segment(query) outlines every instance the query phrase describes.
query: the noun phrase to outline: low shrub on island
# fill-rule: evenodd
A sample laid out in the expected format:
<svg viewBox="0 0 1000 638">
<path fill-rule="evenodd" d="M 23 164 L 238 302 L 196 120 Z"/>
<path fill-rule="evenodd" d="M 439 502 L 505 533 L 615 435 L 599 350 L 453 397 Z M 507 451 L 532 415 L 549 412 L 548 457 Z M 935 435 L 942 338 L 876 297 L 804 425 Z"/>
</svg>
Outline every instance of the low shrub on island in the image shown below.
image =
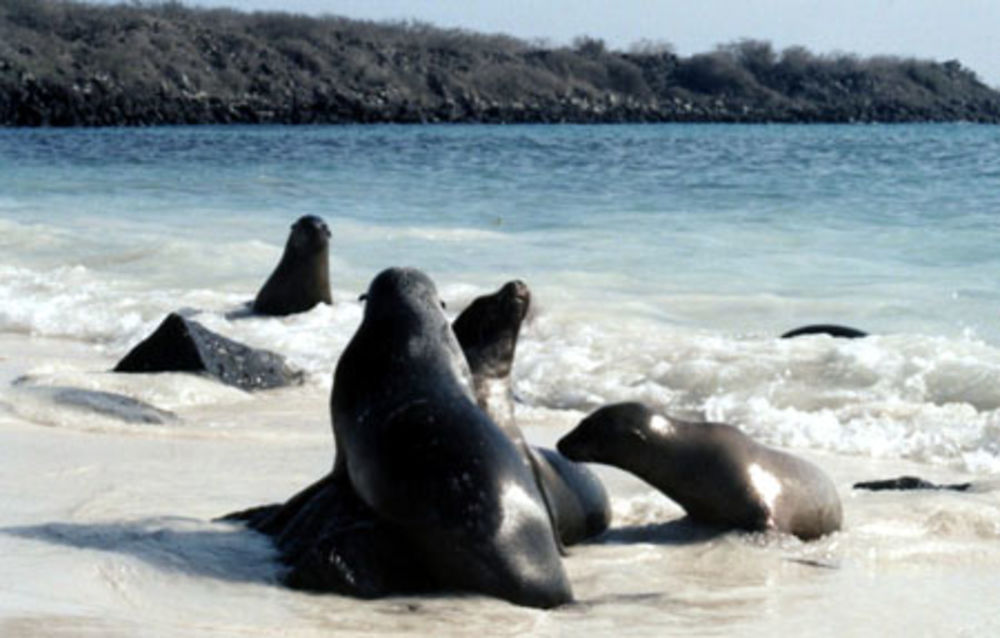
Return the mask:
<svg viewBox="0 0 1000 638">
<path fill-rule="evenodd" d="M 940 62 L 884 57 L 864 59 L 849 55 L 816 55 L 798 46 L 776 52 L 768 42 L 746 40 L 690 57 L 677 56 L 668 45 L 641 43 L 627 52 L 609 50 L 601 40 L 582 36 L 569 47 L 555 47 L 508 37 L 437 28 L 421 23 L 376 23 L 342 18 L 185 7 L 180 3 L 95 5 L 59 0 L 0 0 L 0 126 L 138 125 L 200 123 L 495 122 L 877 122 L 942 121 L 1000 122 L 1000 96 L 957 61 Z"/>
</svg>

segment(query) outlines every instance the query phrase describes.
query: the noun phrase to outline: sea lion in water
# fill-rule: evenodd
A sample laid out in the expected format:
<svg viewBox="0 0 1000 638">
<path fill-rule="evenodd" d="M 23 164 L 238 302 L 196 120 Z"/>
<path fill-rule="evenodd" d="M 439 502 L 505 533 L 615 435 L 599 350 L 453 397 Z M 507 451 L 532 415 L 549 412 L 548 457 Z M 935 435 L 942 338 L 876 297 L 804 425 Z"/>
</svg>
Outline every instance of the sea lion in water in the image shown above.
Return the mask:
<svg viewBox="0 0 1000 638">
<path fill-rule="evenodd" d="M 308 311 L 319 303 L 332 304 L 329 277 L 329 256 L 328 251 L 330 232 L 324 221 L 317 216 L 307 215 L 300 218 L 293 224 L 282 256 L 277 266 L 257 295 L 252 305 L 253 312 L 265 315 L 285 315 Z"/>
<path fill-rule="evenodd" d="M 346 475 L 358 496 L 382 520 L 396 529 L 415 550 L 431 581 L 442 589 L 463 590 L 500 597 L 516 604 L 546 608 L 572 601 L 570 586 L 561 563 L 553 531 L 535 481 L 513 441 L 476 405 L 468 366 L 445 316 L 433 282 L 419 270 L 395 268 L 380 272 L 368 289 L 363 321 L 338 361 L 330 402 L 337 450 L 332 481 Z"/>
<path fill-rule="evenodd" d="M 610 525 L 611 511 L 606 491 L 595 475 L 585 466 L 569 461 L 555 451 L 529 446 L 515 420 L 511 374 L 520 328 L 529 310 L 531 294 L 527 284 L 515 279 L 507 283 L 494 293 L 476 298 L 453 322 L 452 327 L 469 365 L 477 402 L 509 436 L 522 451 L 536 477 L 560 540 L 565 545 L 574 544 L 603 532 Z"/>
<path fill-rule="evenodd" d="M 640 403 L 630 402 L 605 406 L 592 413 L 558 443 L 558 449 L 569 459 L 609 464 L 631 472 L 652 485 L 683 507 L 692 520 L 727 527 L 758 531 L 774 529 L 808 540 L 839 530 L 842 522 L 842 507 L 835 486 L 825 473 L 809 462 L 758 443 L 733 426 L 715 423 L 691 423 L 664 418 Z"/>
<path fill-rule="evenodd" d="M 813 325 L 809 325 L 794 329 L 782 334 L 780 338 L 785 339 L 808 335 L 825 334 L 837 338 L 862 338 L 867 336 L 866 332 L 849 327 L 831 324 L 817 324 Z"/>
</svg>

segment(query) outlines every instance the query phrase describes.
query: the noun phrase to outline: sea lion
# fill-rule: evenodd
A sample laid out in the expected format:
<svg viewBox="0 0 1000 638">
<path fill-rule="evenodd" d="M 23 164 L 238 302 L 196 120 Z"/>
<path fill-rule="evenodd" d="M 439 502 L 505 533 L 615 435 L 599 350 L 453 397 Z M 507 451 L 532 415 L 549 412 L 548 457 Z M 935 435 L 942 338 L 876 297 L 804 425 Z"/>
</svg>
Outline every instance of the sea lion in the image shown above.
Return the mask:
<svg viewBox="0 0 1000 638">
<path fill-rule="evenodd" d="M 518 446 L 535 475 L 562 545 L 571 545 L 601 533 L 609 527 L 611 516 L 609 500 L 602 484 L 587 467 L 569 461 L 553 450 L 529 446 L 515 420 L 511 374 L 520 328 L 530 307 L 531 292 L 523 281 L 515 280 L 506 283 L 494 293 L 477 297 L 453 322 L 452 327 L 469 365 L 477 402 Z"/>
<path fill-rule="evenodd" d="M 540 493 L 515 444 L 475 402 L 469 368 L 444 313 L 434 284 L 423 272 L 408 268 L 391 268 L 380 273 L 369 286 L 363 320 L 337 363 L 330 403 L 337 449 L 332 481 L 346 475 L 358 496 L 379 518 L 398 530 L 418 555 L 429 579 L 442 589 L 462 590 L 500 597 L 516 604 L 547 608 L 571 601 L 572 595 Z"/>
<path fill-rule="evenodd" d="M 857 329 L 849 327 L 831 324 L 816 324 L 814 325 L 809 325 L 794 329 L 782 334 L 780 338 L 785 339 L 808 335 L 825 334 L 837 338 L 862 338 L 867 336 L 867 333 Z"/>
<path fill-rule="evenodd" d="M 759 444 L 733 426 L 716 423 L 693 423 L 664 418 L 637 401 L 604 406 L 587 417 L 571 432 L 558 442 L 558 449 L 569 459 L 609 464 L 630 472 L 654 486 L 682 507 L 692 520 L 725 527 L 757 531 L 772 529 L 792 534 L 804 540 L 814 539 L 840 529 L 842 521 L 842 506 L 834 484 L 818 467 L 795 456 Z"/>
<path fill-rule="evenodd" d="M 264 315 L 285 315 L 308 311 L 319 303 L 332 304 L 329 277 L 329 258 L 328 251 L 330 232 L 324 221 L 317 216 L 307 215 L 300 218 L 293 224 L 282 256 L 277 266 L 257 295 L 252 305 L 253 312 Z"/>
<path fill-rule="evenodd" d="M 468 363 L 473 380 L 473 385 L 477 403 L 488 412 L 495 422 L 515 439 L 523 438 L 515 422 L 511 375 L 519 332 L 530 306 L 531 294 L 526 284 L 518 279 L 506 283 L 495 293 L 478 297 L 453 320 L 452 328 Z"/>
</svg>

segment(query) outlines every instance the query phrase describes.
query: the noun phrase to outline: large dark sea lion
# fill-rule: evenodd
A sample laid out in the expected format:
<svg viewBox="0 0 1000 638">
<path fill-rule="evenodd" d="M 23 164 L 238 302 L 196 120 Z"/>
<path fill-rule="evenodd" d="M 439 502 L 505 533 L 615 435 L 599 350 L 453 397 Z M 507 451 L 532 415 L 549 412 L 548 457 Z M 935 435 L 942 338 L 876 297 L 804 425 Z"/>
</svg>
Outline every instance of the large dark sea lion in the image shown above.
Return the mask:
<svg viewBox="0 0 1000 638">
<path fill-rule="evenodd" d="M 528 445 L 515 420 L 511 373 L 520 329 L 529 309 L 531 296 L 528 286 L 521 281 L 515 280 L 507 283 L 494 293 L 476 298 L 453 322 L 452 327 L 466 357 L 472 376 L 475 395 L 478 403 L 508 435 L 522 451 L 537 479 L 561 542 L 567 546 L 603 533 L 610 524 L 611 510 L 606 491 L 595 475 L 586 467 L 568 460 L 555 451 Z"/>
<path fill-rule="evenodd" d="M 329 258 L 328 251 L 330 232 L 324 221 L 316 216 L 308 215 L 300 218 L 293 224 L 282 256 L 277 266 L 257 295 L 252 305 L 253 312 L 265 315 L 285 315 L 308 311 L 319 303 L 332 304 L 329 277 Z"/>
<path fill-rule="evenodd" d="M 475 402 L 469 368 L 445 315 L 433 282 L 419 270 L 394 268 L 379 273 L 368 289 L 363 321 L 336 364 L 331 404 L 337 455 L 331 481 L 346 476 L 359 497 L 375 514 L 405 537 L 436 587 L 496 596 L 521 605 L 546 608 L 572 601 L 571 588 L 562 566 L 553 531 L 535 481 L 516 445 Z"/>
<path fill-rule="evenodd" d="M 682 507 L 692 520 L 725 527 L 759 531 L 774 529 L 808 540 L 839 530 L 842 522 L 842 507 L 835 486 L 825 473 L 809 462 L 758 443 L 733 426 L 715 423 L 691 423 L 664 418 L 640 403 L 630 402 L 602 407 L 587 417 L 558 443 L 558 449 L 570 459 L 609 464 L 633 473 L 655 487 Z"/>
<path fill-rule="evenodd" d="M 398 304 L 373 285 L 366 314 L 376 313 L 362 325 L 337 367 L 332 403 L 338 452 L 334 471 L 281 504 L 266 505 L 227 515 L 223 520 L 242 522 L 272 538 L 287 568 L 283 581 L 290 587 L 370 598 L 394 594 L 463 589 L 496 595 L 518 603 L 546 607 L 568 600 L 570 596 L 558 559 L 551 556 L 552 532 L 535 494 L 523 485 L 529 470 L 511 470 L 510 441 L 473 445 L 472 454 L 467 456 L 461 442 L 467 439 L 461 416 L 467 413 L 473 429 L 498 431 L 473 404 L 468 389 L 468 374 L 449 329 L 441 331 L 441 312 L 431 297 L 415 316 L 429 313 L 431 322 L 414 319 L 406 304 Z M 419 492 L 403 500 L 407 508 L 424 510 L 416 522 L 393 516 L 394 498 L 387 505 L 370 506 L 353 486 L 354 477 L 380 470 L 371 451 L 363 444 L 357 461 L 349 462 L 348 444 L 341 441 L 342 429 L 370 428 L 373 437 L 387 416 L 392 427 L 401 427 L 402 437 L 389 433 L 381 444 L 383 454 L 402 457 L 385 467 L 386 471 L 411 471 L 414 482 L 427 475 Z M 435 427 L 418 416 L 410 433 L 405 423 L 408 407 L 451 415 L 447 430 L 459 430 L 446 454 L 437 459 Z M 485 477 L 461 469 L 470 462 L 479 466 L 483 457 L 502 470 Z M 436 364 L 406 368 L 417 344 Z M 454 535 L 467 536 L 461 555 L 451 556 Z M 431 389 L 421 399 L 419 386 L 408 385 L 412 374 Z M 422 444 L 409 445 L 410 436 L 431 436 Z M 374 415 L 363 407 L 366 401 L 384 410 Z M 432 286 L 425 276 L 412 272 L 422 286 Z M 436 511 L 438 501 L 451 502 L 450 509 Z M 434 408 L 442 391 L 448 405 Z M 499 515 L 501 532 L 489 531 Z M 457 465 L 448 460 L 449 454 L 463 457 Z M 387 340 L 380 339 L 378 330 L 387 328 Z M 431 526 L 442 528 L 440 542 Z M 458 560 L 460 568 L 448 567 L 446 563 Z M 384 372 L 386 384 L 379 381 L 378 371 Z M 527 514 L 527 520 L 512 524 L 518 517 Z M 483 492 L 469 495 L 481 483 Z M 410 476 L 398 484 L 408 488 Z M 384 486 L 377 494 L 392 493 Z M 372 374 L 356 376 L 367 369 Z"/>
</svg>

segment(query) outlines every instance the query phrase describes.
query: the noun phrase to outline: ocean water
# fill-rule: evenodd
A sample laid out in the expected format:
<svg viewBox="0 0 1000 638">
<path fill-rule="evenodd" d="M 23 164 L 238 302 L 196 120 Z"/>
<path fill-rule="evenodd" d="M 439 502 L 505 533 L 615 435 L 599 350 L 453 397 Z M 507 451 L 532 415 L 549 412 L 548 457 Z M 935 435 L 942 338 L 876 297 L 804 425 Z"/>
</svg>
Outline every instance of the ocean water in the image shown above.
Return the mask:
<svg viewBox="0 0 1000 638">
<path fill-rule="evenodd" d="M 828 126 L 647 125 L 643 126 L 421 126 L 241 127 L 0 131 L 0 466 L 0 556 L 0 634 L 150 634 L 382 632 L 636 633 L 697 630 L 715 636 L 811 628 L 834 609 L 847 633 L 978 635 L 1000 626 L 991 596 L 1000 582 L 1000 498 L 990 486 L 1000 466 L 1000 128 L 966 125 Z M 566 558 L 580 604 L 558 612 L 534 612 L 475 597 L 392 600 L 370 603 L 298 594 L 273 586 L 277 566 L 259 537 L 209 521 L 227 511 L 288 496 L 323 473 L 333 457 L 326 403 L 336 359 L 361 319 L 358 296 L 382 268 L 397 265 L 419 266 L 435 280 L 451 314 L 515 277 L 533 289 L 533 309 L 520 341 L 514 373 L 519 417 L 534 440 L 551 444 L 589 411 L 607 402 L 638 399 L 677 416 L 727 421 L 767 444 L 789 448 L 824 466 L 842 490 L 846 530 L 815 543 L 738 534 L 694 543 L 675 505 L 625 474 L 601 468 L 615 505 L 615 532 Z M 308 373 L 303 387 L 251 395 L 188 375 L 113 375 L 107 370 L 171 311 L 182 308 L 217 333 L 283 354 Z M 233 318 L 275 266 L 291 223 L 305 213 L 322 216 L 331 228 L 331 279 L 335 304 L 286 318 Z M 178 415 L 170 424 L 145 426 L 57 402 L 55 390 L 69 387 L 122 393 Z M 857 494 L 850 483 L 904 472 L 986 486 L 972 494 Z M 776 338 L 786 330 L 809 323 L 840 323 L 872 333 L 867 339 Z M 894 611 L 932 600 L 901 620 Z"/>
</svg>

